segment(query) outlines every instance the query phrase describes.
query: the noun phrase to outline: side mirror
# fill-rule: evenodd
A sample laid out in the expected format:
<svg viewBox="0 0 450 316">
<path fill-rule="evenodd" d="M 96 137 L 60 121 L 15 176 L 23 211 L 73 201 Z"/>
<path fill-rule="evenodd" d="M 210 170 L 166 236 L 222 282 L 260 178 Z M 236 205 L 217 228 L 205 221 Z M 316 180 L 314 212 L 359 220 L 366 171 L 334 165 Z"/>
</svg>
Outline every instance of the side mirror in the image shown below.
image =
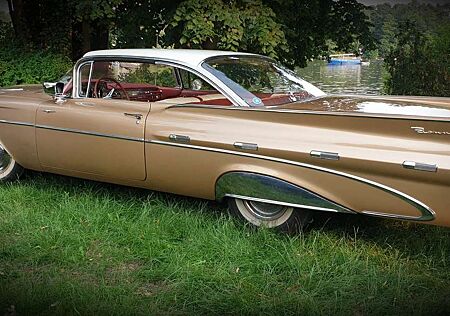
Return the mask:
<svg viewBox="0 0 450 316">
<path fill-rule="evenodd" d="M 59 95 L 63 94 L 64 88 L 64 83 L 60 82 L 59 82 L 55 84 L 55 95 Z"/>
<path fill-rule="evenodd" d="M 59 95 L 63 93 L 65 84 L 62 82 L 44 82 L 43 84 L 44 92 L 52 96 Z"/>
<path fill-rule="evenodd" d="M 57 83 L 49 82 L 44 82 L 43 84 L 44 92 L 52 96 L 56 103 L 60 103 L 65 102 L 65 98 L 67 96 L 63 94 L 65 84 L 62 82 L 55 82 Z"/>
<path fill-rule="evenodd" d="M 43 89 L 46 94 L 53 96 L 55 95 L 55 88 L 57 83 L 55 82 L 44 82 L 43 85 Z"/>
</svg>

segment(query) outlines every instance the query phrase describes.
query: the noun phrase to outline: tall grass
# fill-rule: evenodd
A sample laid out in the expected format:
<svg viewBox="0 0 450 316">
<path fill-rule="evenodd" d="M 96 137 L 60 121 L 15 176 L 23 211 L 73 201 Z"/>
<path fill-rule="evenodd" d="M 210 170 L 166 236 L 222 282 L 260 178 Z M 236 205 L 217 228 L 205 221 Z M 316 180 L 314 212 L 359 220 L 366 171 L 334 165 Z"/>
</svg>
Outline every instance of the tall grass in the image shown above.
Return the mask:
<svg viewBox="0 0 450 316">
<path fill-rule="evenodd" d="M 411 314 L 444 315 L 450 313 L 450 229 L 353 216 L 320 217 L 305 233 L 292 236 L 281 235 L 267 229 L 251 230 L 229 217 L 224 207 L 216 203 L 148 191 L 37 173 L 32 173 L 19 182 L 0 186 L 0 313 L 24 315 L 90 315 L 97 314 L 120 315 L 177 314 L 325 314 L 352 315 Z"/>
</svg>

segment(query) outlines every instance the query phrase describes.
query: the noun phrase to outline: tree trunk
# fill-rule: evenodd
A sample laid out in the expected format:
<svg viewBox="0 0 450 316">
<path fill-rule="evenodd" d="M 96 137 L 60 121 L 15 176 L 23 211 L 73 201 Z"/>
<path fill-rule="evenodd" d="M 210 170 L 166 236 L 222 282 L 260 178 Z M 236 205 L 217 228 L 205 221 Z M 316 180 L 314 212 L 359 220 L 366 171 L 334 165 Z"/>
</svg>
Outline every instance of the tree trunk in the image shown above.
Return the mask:
<svg viewBox="0 0 450 316">
<path fill-rule="evenodd" d="M 24 5 L 23 0 L 8 0 L 8 6 L 10 15 L 14 30 L 16 38 L 26 41 L 29 37 L 28 30 L 25 19 L 24 12 Z"/>
<path fill-rule="evenodd" d="M 91 47 L 89 47 L 93 50 L 97 50 L 106 49 L 108 48 L 109 34 L 109 25 L 108 21 L 106 21 L 97 20 L 91 22 L 92 30 L 93 30 L 91 38 Z"/>
<path fill-rule="evenodd" d="M 75 61 L 82 57 L 83 53 L 82 40 L 82 23 L 78 21 L 74 21 L 72 24 L 71 29 L 71 37 L 72 51 L 72 55 L 71 57 L 73 61 Z"/>
<path fill-rule="evenodd" d="M 89 21 L 88 20 L 84 20 L 80 23 L 82 23 L 82 46 L 81 46 L 83 54 L 91 50 L 91 26 Z"/>
</svg>

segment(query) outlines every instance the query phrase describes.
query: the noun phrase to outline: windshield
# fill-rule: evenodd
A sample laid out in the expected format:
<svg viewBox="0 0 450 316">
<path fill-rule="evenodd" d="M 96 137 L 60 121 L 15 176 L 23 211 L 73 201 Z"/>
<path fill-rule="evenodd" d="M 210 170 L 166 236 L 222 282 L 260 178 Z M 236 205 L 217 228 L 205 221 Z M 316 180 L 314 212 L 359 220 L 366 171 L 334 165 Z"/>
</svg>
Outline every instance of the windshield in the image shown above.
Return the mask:
<svg viewBox="0 0 450 316">
<path fill-rule="evenodd" d="M 293 72 L 285 68 L 268 58 L 253 56 L 223 56 L 210 59 L 203 63 L 203 67 L 206 69 L 220 80 L 244 100 L 244 102 L 250 106 L 275 106 L 304 100 L 323 95 L 326 95 L 321 90 L 300 78 Z"/>
</svg>

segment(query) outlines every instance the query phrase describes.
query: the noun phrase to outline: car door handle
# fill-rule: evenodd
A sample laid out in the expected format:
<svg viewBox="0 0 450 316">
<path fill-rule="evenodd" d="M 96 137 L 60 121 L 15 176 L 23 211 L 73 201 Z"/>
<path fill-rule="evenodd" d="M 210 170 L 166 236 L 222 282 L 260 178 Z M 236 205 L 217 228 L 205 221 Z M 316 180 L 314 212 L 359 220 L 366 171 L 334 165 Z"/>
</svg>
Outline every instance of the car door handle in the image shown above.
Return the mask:
<svg viewBox="0 0 450 316">
<path fill-rule="evenodd" d="M 138 120 L 141 120 L 143 116 L 142 114 L 136 113 L 124 113 L 125 116 L 129 117 L 133 117 Z"/>
<path fill-rule="evenodd" d="M 185 135 L 170 134 L 169 137 L 170 140 L 173 141 L 181 143 L 190 143 L 190 137 Z"/>
<path fill-rule="evenodd" d="M 56 111 L 57 110 L 45 109 L 42 111 L 45 113 L 55 113 Z"/>
<path fill-rule="evenodd" d="M 258 145 L 253 143 L 236 142 L 232 145 L 236 148 L 246 150 L 250 150 L 257 151 L 258 149 Z"/>
<path fill-rule="evenodd" d="M 326 152 L 314 150 L 313 149 L 310 153 L 310 156 L 321 159 L 330 160 L 339 160 L 340 158 L 339 154 L 337 153 L 330 152 Z"/>
</svg>

